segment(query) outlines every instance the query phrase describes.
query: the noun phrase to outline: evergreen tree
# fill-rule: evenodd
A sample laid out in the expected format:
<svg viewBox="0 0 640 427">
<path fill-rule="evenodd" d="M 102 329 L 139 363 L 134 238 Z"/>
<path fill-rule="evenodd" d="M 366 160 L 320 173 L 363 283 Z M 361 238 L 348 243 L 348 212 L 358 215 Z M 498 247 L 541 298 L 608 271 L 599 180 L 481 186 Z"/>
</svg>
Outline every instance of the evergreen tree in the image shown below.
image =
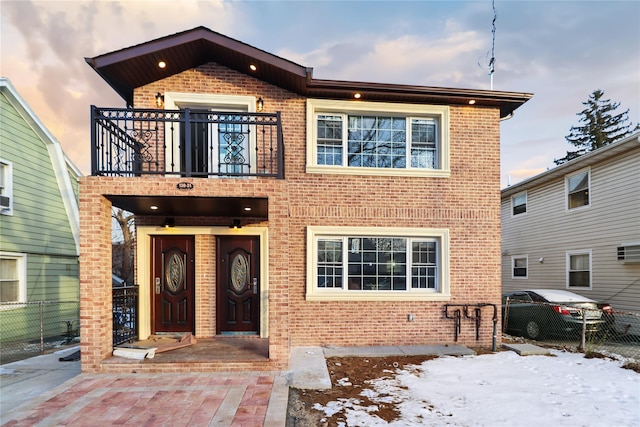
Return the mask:
<svg viewBox="0 0 640 427">
<path fill-rule="evenodd" d="M 588 107 L 579 113 L 581 126 L 571 126 L 570 134 L 565 137 L 566 141 L 579 149 L 575 151 L 568 151 L 565 157 L 553 160 L 555 164 L 559 165 L 576 158 L 586 153 L 602 147 L 616 141 L 633 132 L 632 125 L 628 117 L 628 110 L 615 115 L 615 111 L 621 103 L 611 103 L 610 99 L 602 99 L 605 93 L 598 88 L 590 94 L 588 100 L 582 104 Z M 640 129 L 639 123 L 634 130 Z"/>
</svg>

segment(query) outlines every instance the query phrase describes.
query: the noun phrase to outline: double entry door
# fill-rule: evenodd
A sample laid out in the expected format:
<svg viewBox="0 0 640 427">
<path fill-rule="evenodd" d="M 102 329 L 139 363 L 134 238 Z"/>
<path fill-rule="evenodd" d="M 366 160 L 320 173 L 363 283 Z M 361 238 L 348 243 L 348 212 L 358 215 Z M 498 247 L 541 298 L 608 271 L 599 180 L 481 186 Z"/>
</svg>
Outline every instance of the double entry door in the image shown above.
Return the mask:
<svg viewBox="0 0 640 427">
<path fill-rule="evenodd" d="M 259 237 L 251 236 L 219 236 L 217 240 L 216 261 L 216 313 L 215 318 L 217 334 L 260 334 L 260 304 Z M 152 236 L 152 333 L 167 332 L 195 332 L 196 297 L 195 286 L 195 257 L 194 236 Z"/>
</svg>

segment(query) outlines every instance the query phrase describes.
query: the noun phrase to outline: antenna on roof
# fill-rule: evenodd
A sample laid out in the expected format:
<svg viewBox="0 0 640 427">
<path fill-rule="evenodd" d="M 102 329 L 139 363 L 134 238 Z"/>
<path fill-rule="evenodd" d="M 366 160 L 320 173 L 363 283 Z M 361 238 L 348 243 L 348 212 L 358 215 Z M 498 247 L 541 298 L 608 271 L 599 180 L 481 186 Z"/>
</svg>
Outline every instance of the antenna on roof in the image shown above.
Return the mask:
<svg viewBox="0 0 640 427">
<path fill-rule="evenodd" d="M 493 90 L 493 75 L 495 71 L 495 43 L 496 25 L 495 25 L 497 18 L 497 13 L 495 5 L 495 0 L 492 0 L 492 7 L 494 15 L 492 22 L 492 40 L 491 57 L 489 63 L 490 85 L 490 89 Z"/>
<path fill-rule="evenodd" d="M 493 75 L 495 71 L 495 64 L 496 60 L 495 55 L 495 41 L 496 29 L 497 11 L 495 5 L 495 0 L 492 0 L 493 17 L 492 24 L 492 43 L 491 50 L 486 53 L 486 59 L 488 59 L 488 63 L 490 79 L 490 89 L 493 90 Z M 478 61 L 478 66 L 481 67 L 480 61 Z"/>
</svg>

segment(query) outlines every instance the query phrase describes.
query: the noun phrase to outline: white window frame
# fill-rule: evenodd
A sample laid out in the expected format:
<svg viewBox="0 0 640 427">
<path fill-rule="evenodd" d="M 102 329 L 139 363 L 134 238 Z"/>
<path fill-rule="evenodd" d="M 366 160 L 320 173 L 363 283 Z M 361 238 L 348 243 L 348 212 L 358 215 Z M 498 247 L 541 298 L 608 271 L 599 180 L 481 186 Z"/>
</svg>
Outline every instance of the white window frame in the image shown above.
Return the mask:
<svg viewBox="0 0 640 427">
<path fill-rule="evenodd" d="M 165 110 L 178 110 L 186 108 L 194 108 L 213 111 L 226 111 L 242 113 L 255 113 L 257 98 L 253 96 L 235 95 L 221 95 L 193 93 L 165 92 L 164 96 Z M 248 173 L 255 173 L 257 169 L 256 153 L 251 147 L 255 147 L 256 141 L 256 136 L 254 131 L 247 142 L 249 149 L 249 164 L 253 166 Z M 168 150 L 165 154 L 165 166 L 166 170 L 171 170 L 171 160 L 180 164 L 180 147 L 176 143 L 171 154 Z M 217 167 L 218 159 L 216 150 L 216 155 L 208 160 Z M 217 125 L 213 125 L 214 132 L 209 138 L 217 137 Z M 169 140 L 170 128 L 165 129 L 165 140 Z M 219 175 L 211 175 L 210 178 L 217 178 Z M 179 132 L 176 134 L 179 141 Z"/>
<path fill-rule="evenodd" d="M 590 208 L 592 199 L 591 196 L 591 172 L 590 168 L 585 168 L 580 170 L 579 170 L 565 176 L 565 208 L 567 212 L 574 212 Z M 577 175 L 583 174 L 583 172 L 587 174 L 587 186 L 588 204 L 571 208 L 569 201 L 569 180 Z"/>
<path fill-rule="evenodd" d="M 572 290 L 591 290 L 593 285 L 592 274 L 593 276 L 592 261 L 592 250 L 575 250 L 571 251 L 566 251 L 566 288 Z M 570 283 L 571 261 L 571 257 L 577 255 L 588 255 L 589 261 L 589 287 L 579 286 L 571 286 Z"/>
<path fill-rule="evenodd" d="M 528 279 L 528 256 L 526 255 L 516 255 L 511 257 L 511 263 L 512 279 L 520 280 L 524 279 Z M 523 259 L 525 260 L 525 275 L 523 276 L 515 276 L 516 260 Z"/>
<path fill-rule="evenodd" d="M 527 191 L 523 191 L 518 193 L 511 196 L 511 216 L 513 217 L 517 216 L 526 215 L 528 210 L 528 195 Z M 515 204 L 515 199 L 520 196 L 524 196 L 524 202 L 525 212 L 515 213 L 514 210 L 516 206 L 521 206 Z"/>
<path fill-rule="evenodd" d="M 5 304 L 8 303 L 12 304 L 21 303 L 26 303 L 27 291 L 27 254 L 22 253 L 6 252 L 0 252 L 0 259 L 10 259 L 17 260 L 18 286 L 18 300 L 10 302 L 4 302 Z M 14 305 L 8 308 L 15 307 Z"/>
<path fill-rule="evenodd" d="M 447 301 L 451 299 L 450 290 L 450 254 L 449 229 L 409 228 L 350 227 L 308 226 L 307 231 L 307 278 L 306 301 Z M 322 288 L 317 288 L 317 245 L 318 239 L 335 237 L 356 237 L 356 236 L 401 238 L 432 239 L 438 240 L 439 253 L 437 283 L 436 289 L 413 289 L 408 283 L 407 290 L 401 291 L 377 291 Z M 410 262 L 406 267 L 410 272 Z"/>
<path fill-rule="evenodd" d="M 313 99 L 307 99 L 307 143 L 306 172 L 318 174 L 364 175 L 377 176 L 408 176 L 446 178 L 450 178 L 449 127 L 449 106 L 402 104 L 375 102 Z M 406 168 L 388 168 L 317 165 L 317 122 L 316 118 L 318 114 L 342 115 L 355 114 L 394 115 L 404 116 L 408 119 L 432 118 L 437 121 L 436 169 L 411 168 L 409 162 Z M 407 141 L 407 149 L 410 150 L 410 141 Z"/>
<path fill-rule="evenodd" d="M 0 158 L 0 174 L 2 174 L 0 184 L 0 195 L 9 198 L 9 206 L 0 208 L 0 214 L 9 216 L 13 215 L 13 205 L 14 201 L 13 188 L 13 163 Z"/>
</svg>

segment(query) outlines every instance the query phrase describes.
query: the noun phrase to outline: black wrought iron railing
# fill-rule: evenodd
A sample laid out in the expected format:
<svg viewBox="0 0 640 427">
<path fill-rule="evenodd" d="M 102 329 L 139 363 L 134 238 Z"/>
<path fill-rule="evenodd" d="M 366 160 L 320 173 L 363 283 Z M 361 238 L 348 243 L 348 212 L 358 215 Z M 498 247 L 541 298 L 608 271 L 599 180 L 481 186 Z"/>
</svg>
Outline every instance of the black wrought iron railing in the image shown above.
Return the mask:
<svg viewBox="0 0 640 427">
<path fill-rule="evenodd" d="M 186 109 L 180 110 L 130 109 L 101 108 L 91 105 L 92 175 L 117 176 L 138 176 L 150 174 L 191 177 L 248 177 L 252 176 L 284 178 L 284 146 L 280 113 L 262 113 L 222 112 Z"/>
<path fill-rule="evenodd" d="M 113 346 L 127 342 L 131 342 L 136 340 L 138 336 L 138 285 L 133 286 L 113 287 L 112 290 L 113 316 Z"/>
</svg>

